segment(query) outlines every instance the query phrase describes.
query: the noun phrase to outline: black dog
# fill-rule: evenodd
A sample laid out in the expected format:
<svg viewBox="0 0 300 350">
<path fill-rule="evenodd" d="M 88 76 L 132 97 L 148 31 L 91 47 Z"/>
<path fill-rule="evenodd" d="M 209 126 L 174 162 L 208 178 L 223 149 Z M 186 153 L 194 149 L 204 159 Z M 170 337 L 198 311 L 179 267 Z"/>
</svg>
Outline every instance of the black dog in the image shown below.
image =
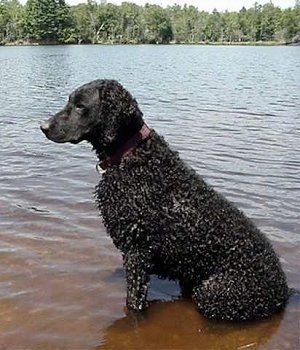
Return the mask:
<svg viewBox="0 0 300 350">
<path fill-rule="evenodd" d="M 287 301 L 288 291 L 286 280 L 278 259 L 267 239 L 242 212 L 204 182 L 200 176 L 180 159 L 177 153 L 171 150 L 165 140 L 144 124 L 141 112 L 135 100 L 118 82 L 111 80 L 97 80 L 80 87 L 72 93 L 65 108 L 40 126 L 42 130 L 50 140 L 61 143 L 66 142 L 77 143 L 85 139 L 92 144 L 100 161 L 100 165 L 105 171 L 99 184 L 96 189 L 96 199 L 108 232 L 117 248 L 122 250 L 127 279 L 127 307 L 131 310 L 139 311 L 146 307 L 146 299 L 150 273 L 161 277 L 179 281 L 184 292 L 190 293 L 200 311 L 209 318 L 229 320 L 248 320 L 266 317 L 283 308 Z"/>
</svg>

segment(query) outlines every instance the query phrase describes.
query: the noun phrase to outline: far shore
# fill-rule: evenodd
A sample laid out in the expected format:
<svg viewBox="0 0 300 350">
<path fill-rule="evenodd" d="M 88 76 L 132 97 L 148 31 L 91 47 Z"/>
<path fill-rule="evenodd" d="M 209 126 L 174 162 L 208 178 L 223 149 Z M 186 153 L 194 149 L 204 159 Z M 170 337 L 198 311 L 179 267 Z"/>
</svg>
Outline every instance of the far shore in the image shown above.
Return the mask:
<svg viewBox="0 0 300 350">
<path fill-rule="evenodd" d="M 65 43 L 55 42 L 41 41 L 37 42 L 17 41 L 19 42 L 1 43 L 0 42 L 0 46 L 55 46 L 62 45 L 66 46 L 73 45 L 185 45 L 216 46 L 299 46 L 300 42 L 285 42 L 271 41 L 267 41 L 235 42 L 192 42 L 184 43 L 186 42 L 178 43 L 174 42 L 164 43 L 157 43 L 153 42 L 149 43 L 127 42 L 108 41 L 92 43 L 88 42 L 75 42 Z"/>
</svg>

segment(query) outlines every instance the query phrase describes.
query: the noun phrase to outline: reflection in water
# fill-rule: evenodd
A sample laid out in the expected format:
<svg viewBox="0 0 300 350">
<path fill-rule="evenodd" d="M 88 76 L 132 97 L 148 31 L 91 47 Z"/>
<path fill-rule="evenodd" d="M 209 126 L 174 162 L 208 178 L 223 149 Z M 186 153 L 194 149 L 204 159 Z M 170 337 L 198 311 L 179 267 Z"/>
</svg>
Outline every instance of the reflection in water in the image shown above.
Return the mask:
<svg viewBox="0 0 300 350">
<path fill-rule="evenodd" d="M 204 319 L 195 309 L 193 304 L 187 301 L 180 300 L 175 302 L 153 303 L 145 314 L 144 319 L 138 320 L 131 316 L 125 317 L 116 321 L 105 331 L 103 344 L 96 348 L 99 350 L 126 349 L 153 349 L 157 350 L 162 349 L 184 349 L 223 350 L 262 349 L 276 349 L 272 346 L 272 342 L 267 346 L 267 344 L 277 331 L 283 318 L 283 314 L 278 314 L 269 319 L 257 322 L 235 324 L 215 322 Z M 291 343 L 282 343 L 280 349 L 295 349 Z"/>
<path fill-rule="evenodd" d="M 132 349 L 237 350 L 298 350 L 299 312 L 295 294 L 284 313 L 258 323 L 234 325 L 213 323 L 202 318 L 191 302 L 179 299 L 179 289 L 176 283 L 151 279 L 150 299 L 154 300 L 144 319 L 136 324 L 130 317 L 124 317 L 125 287 L 121 256 L 107 236 L 94 205 L 92 193 L 99 177 L 95 170 L 96 160 L 88 145 L 58 145 L 48 142 L 39 130 L 39 122 L 65 105 L 68 93 L 83 83 L 98 78 L 114 78 L 120 80 L 136 97 L 148 123 L 164 136 L 205 179 L 246 212 L 269 237 L 280 256 L 291 287 L 300 289 L 299 272 L 299 170 L 300 164 L 299 141 L 300 60 L 298 47 L 217 47 L 173 46 L 88 46 L 44 47 L 0 47 L 0 349 L 61 350 L 94 349 L 100 345 L 100 349 L 128 350 Z"/>
</svg>

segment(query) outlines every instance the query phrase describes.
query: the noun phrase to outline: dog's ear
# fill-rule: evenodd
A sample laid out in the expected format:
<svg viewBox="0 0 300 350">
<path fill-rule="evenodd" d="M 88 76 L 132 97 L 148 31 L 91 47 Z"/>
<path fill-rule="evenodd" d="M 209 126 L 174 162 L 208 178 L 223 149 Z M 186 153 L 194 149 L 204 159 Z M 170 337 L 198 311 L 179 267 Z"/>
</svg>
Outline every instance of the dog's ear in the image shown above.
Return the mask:
<svg viewBox="0 0 300 350">
<path fill-rule="evenodd" d="M 103 81 L 97 86 L 98 92 L 98 113 L 97 128 L 90 135 L 93 143 L 95 143 L 95 139 L 97 139 L 97 144 L 95 148 L 100 149 L 105 149 L 108 153 L 112 153 L 134 135 L 141 127 L 143 123 L 142 114 L 135 99 L 132 96 L 119 82 L 113 81 Z"/>
<path fill-rule="evenodd" d="M 100 117 L 104 119 L 105 123 L 105 126 L 107 126 L 118 128 L 125 126 L 129 124 L 137 117 L 142 117 L 142 114 L 140 110 L 136 101 L 128 91 L 119 83 L 117 81 L 111 80 L 100 86 L 98 90 L 98 95 L 100 107 Z"/>
<path fill-rule="evenodd" d="M 121 113 L 128 113 L 128 109 L 129 109 L 132 98 L 130 94 L 121 84 L 116 81 L 112 80 L 113 81 L 109 81 L 104 85 L 100 86 L 99 90 L 99 100 L 102 106 L 110 113 L 116 113 L 120 114 Z"/>
</svg>

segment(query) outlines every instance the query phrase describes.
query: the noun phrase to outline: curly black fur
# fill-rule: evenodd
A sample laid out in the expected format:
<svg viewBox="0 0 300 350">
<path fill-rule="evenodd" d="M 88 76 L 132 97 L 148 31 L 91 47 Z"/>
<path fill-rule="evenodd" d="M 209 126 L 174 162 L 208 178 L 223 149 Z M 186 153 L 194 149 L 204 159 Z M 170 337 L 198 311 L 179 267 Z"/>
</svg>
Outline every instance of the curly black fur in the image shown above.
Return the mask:
<svg viewBox="0 0 300 350">
<path fill-rule="evenodd" d="M 275 253 L 267 239 L 242 212 L 212 188 L 192 169 L 184 163 L 176 152 L 172 151 L 164 139 L 153 130 L 148 138 L 140 142 L 130 154 L 122 158 L 120 162 L 107 169 L 96 189 L 96 200 L 108 232 L 117 248 L 122 251 L 127 281 L 127 307 L 136 311 L 145 309 L 150 274 L 156 274 L 163 278 L 178 280 L 184 291 L 189 291 L 199 310 L 209 318 L 229 320 L 248 320 L 266 317 L 283 308 L 288 298 L 288 289 L 285 276 Z M 71 94 L 69 103 L 64 110 L 50 119 L 42 128 L 47 137 L 56 142 L 78 142 L 84 139 L 91 142 L 100 160 L 110 156 L 143 126 L 142 114 L 132 96 L 116 81 L 106 80 L 97 80 L 81 87 Z"/>
</svg>

